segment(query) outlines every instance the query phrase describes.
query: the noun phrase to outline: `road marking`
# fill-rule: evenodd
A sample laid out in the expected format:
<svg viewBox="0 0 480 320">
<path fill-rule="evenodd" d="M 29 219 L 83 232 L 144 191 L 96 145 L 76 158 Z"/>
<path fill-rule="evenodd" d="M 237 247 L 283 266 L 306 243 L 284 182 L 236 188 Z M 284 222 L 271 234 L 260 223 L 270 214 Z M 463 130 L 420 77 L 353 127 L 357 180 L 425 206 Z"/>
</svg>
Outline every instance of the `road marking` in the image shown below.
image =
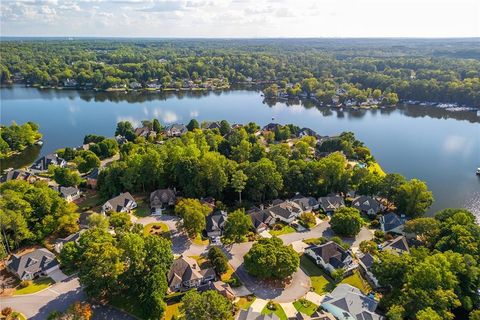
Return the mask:
<svg viewBox="0 0 480 320">
<path fill-rule="evenodd" d="M 58 295 L 59 295 L 61 294 L 57 291 L 53 289 L 49 288 L 48 290 Z"/>
</svg>

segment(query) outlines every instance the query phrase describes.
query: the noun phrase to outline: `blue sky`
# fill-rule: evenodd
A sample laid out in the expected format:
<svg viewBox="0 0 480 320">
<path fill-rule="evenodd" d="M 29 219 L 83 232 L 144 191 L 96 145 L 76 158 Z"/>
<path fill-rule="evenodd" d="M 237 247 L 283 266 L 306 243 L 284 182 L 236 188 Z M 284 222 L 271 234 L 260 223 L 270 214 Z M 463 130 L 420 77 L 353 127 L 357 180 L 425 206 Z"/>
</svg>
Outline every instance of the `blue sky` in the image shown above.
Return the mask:
<svg viewBox="0 0 480 320">
<path fill-rule="evenodd" d="M 104 36 L 127 37 L 480 37 L 480 0 L 116 0 L 0 0 L 1 15 L 0 30 L 2 36 Z"/>
</svg>

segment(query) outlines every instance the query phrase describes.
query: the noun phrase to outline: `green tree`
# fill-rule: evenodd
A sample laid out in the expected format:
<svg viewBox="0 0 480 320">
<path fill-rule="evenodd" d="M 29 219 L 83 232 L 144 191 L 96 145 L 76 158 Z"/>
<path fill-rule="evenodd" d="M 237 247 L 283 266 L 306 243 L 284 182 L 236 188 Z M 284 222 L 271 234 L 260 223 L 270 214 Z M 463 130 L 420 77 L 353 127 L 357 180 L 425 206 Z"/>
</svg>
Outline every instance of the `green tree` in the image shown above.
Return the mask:
<svg viewBox="0 0 480 320">
<path fill-rule="evenodd" d="M 154 119 L 153 122 L 152 128 L 154 132 L 160 133 L 162 131 L 162 127 L 158 119 Z"/>
<path fill-rule="evenodd" d="M 423 182 L 417 179 L 413 179 L 409 181 L 404 183 L 398 187 L 397 194 L 394 200 L 395 203 L 399 212 L 403 213 L 410 217 L 414 217 L 418 216 L 423 215 L 433 202 L 433 197 L 432 192 L 428 190 L 427 185 Z"/>
<path fill-rule="evenodd" d="M 404 319 L 404 315 L 403 317 L 405 311 L 403 307 L 398 305 L 394 305 L 390 307 L 386 315 L 388 320 L 402 320 Z"/>
<path fill-rule="evenodd" d="M 442 318 L 436 311 L 429 307 L 416 313 L 416 318 L 418 320 L 442 320 Z"/>
<path fill-rule="evenodd" d="M 363 221 L 358 210 L 354 208 L 344 207 L 337 210 L 331 219 L 330 222 L 331 227 L 334 232 L 342 236 L 354 236 L 358 234 L 363 224 Z"/>
<path fill-rule="evenodd" d="M 126 133 L 129 131 L 133 131 L 134 129 L 132 125 L 129 121 L 120 121 L 122 122 L 118 122 L 117 125 L 115 132 L 115 136 L 119 135 L 126 136 Z"/>
<path fill-rule="evenodd" d="M 180 308 L 182 312 L 183 316 L 186 320 L 233 320 L 233 306 L 229 300 L 218 293 L 218 292 L 211 290 L 200 293 L 194 290 L 186 293 L 182 299 L 182 305 Z"/>
<path fill-rule="evenodd" d="M 315 215 L 311 212 L 304 212 L 299 216 L 299 220 L 303 223 L 302 224 L 308 228 L 310 228 L 316 225 L 316 220 Z"/>
<path fill-rule="evenodd" d="M 418 218 L 410 220 L 405 223 L 404 231 L 408 233 L 412 233 L 416 235 L 418 239 L 425 243 L 426 245 L 430 247 L 435 244 L 437 238 L 440 232 L 440 223 L 436 219 L 428 217 Z"/>
<path fill-rule="evenodd" d="M 100 160 L 96 154 L 91 151 L 87 150 L 88 151 L 83 151 L 78 154 L 73 160 L 77 166 L 78 170 L 82 173 L 85 173 L 91 170 L 100 166 Z"/>
<path fill-rule="evenodd" d="M 179 201 L 175 208 L 175 213 L 182 218 L 180 225 L 181 230 L 187 233 L 190 238 L 195 238 L 201 231 L 205 229 L 206 225 L 205 217 L 212 211 L 209 206 L 202 204 L 199 200 L 186 198 Z"/>
<path fill-rule="evenodd" d="M 251 228 L 252 224 L 250 216 L 246 215 L 244 211 L 239 209 L 229 214 L 226 221 L 224 229 L 224 237 L 235 242 L 242 242 L 244 238 Z"/>
<path fill-rule="evenodd" d="M 110 226 L 114 228 L 116 232 L 126 232 L 130 230 L 133 224 L 132 224 L 129 213 L 124 212 L 112 212 L 109 218 L 109 222 Z"/>
<path fill-rule="evenodd" d="M 197 120 L 195 119 L 191 119 L 189 123 L 187 124 L 187 128 L 189 131 L 193 131 L 195 129 L 199 129 L 200 127 L 200 126 Z"/>
<path fill-rule="evenodd" d="M 68 168 L 58 167 L 54 167 L 53 170 L 53 178 L 59 185 L 67 187 L 74 186 L 76 186 L 80 184 L 82 179 L 78 173 L 78 172 L 72 170 Z"/>
<path fill-rule="evenodd" d="M 228 259 L 220 248 L 216 246 L 214 246 L 209 249 L 208 254 L 208 258 L 212 264 L 215 270 L 218 275 L 222 275 L 228 271 Z"/>
<path fill-rule="evenodd" d="M 241 195 L 243 190 L 245 189 L 246 183 L 248 179 L 248 177 L 244 174 L 242 170 L 238 170 L 233 173 L 233 174 L 231 178 L 231 184 L 234 189 L 239 195 L 239 203 L 243 202 L 242 201 Z"/>
</svg>

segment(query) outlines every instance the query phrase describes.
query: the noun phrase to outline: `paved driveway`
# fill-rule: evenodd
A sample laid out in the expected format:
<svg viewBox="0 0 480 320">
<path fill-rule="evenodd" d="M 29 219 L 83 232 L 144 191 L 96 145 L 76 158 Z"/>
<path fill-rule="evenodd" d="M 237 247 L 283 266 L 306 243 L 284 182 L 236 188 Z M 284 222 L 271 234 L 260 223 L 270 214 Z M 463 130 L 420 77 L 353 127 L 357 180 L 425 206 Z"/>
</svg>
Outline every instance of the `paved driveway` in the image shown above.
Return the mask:
<svg viewBox="0 0 480 320">
<path fill-rule="evenodd" d="M 49 277 L 53 279 L 56 283 L 61 282 L 67 279 L 68 278 L 60 269 L 56 269 L 58 270 L 55 270 L 49 274 L 48 275 Z"/>
</svg>

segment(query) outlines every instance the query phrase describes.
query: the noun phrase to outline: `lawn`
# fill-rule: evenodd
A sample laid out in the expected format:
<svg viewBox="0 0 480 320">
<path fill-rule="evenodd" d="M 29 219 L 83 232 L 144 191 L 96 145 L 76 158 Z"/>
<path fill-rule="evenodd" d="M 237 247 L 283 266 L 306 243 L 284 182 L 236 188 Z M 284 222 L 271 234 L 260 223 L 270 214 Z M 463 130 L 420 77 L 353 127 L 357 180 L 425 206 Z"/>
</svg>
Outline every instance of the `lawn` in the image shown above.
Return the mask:
<svg viewBox="0 0 480 320">
<path fill-rule="evenodd" d="M 268 232 L 273 236 L 277 236 L 285 234 L 293 233 L 297 231 L 291 226 L 289 225 L 283 225 L 281 229 L 277 230 L 273 230 L 273 229 Z"/>
<path fill-rule="evenodd" d="M 278 303 L 274 303 L 275 307 L 276 307 L 275 310 L 271 310 L 266 306 L 268 306 L 268 302 L 267 304 L 263 309 L 261 312 L 263 314 L 268 315 L 273 313 L 282 320 L 286 320 L 288 319 L 283 309 Z"/>
<path fill-rule="evenodd" d="M 144 235 L 147 235 L 151 234 L 156 235 L 161 235 L 165 236 L 169 238 L 170 235 L 169 228 L 165 223 L 161 222 L 153 222 L 155 223 L 150 223 L 144 226 Z"/>
<path fill-rule="evenodd" d="M 145 316 L 142 310 L 138 308 L 139 303 L 138 302 L 137 298 L 129 296 L 129 295 L 124 293 L 109 298 L 109 304 L 128 313 L 133 315 L 138 318 L 141 319 L 145 318 Z"/>
<path fill-rule="evenodd" d="M 332 290 L 335 286 L 333 282 L 329 280 L 331 278 L 322 271 L 317 265 L 306 256 L 302 255 L 300 259 L 300 266 L 310 278 L 312 287 L 316 293 L 321 295 Z"/>
<path fill-rule="evenodd" d="M 179 309 L 182 304 L 181 302 L 173 304 L 167 306 L 165 313 L 165 320 L 171 320 L 175 315 L 177 319 L 178 318 L 180 317 L 180 309 Z"/>
<path fill-rule="evenodd" d="M 227 272 L 221 275 L 221 279 L 222 281 L 226 281 L 230 280 L 234 272 L 234 270 L 230 264 L 228 264 L 228 267 Z"/>
<path fill-rule="evenodd" d="M 208 239 L 204 240 L 203 241 L 202 237 L 200 233 L 193 239 L 190 239 L 193 244 L 200 245 L 207 245 L 209 244 L 209 240 Z"/>
<path fill-rule="evenodd" d="M 15 290 L 14 295 L 16 295 L 31 294 L 42 290 L 47 288 L 53 284 L 55 283 L 52 279 L 47 277 L 48 278 L 44 278 L 33 280 L 31 284 L 24 288 L 18 289 Z"/>
<path fill-rule="evenodd" d="M 239 299 L 236 303 L 239 309 L 248 310 L 253 302 L 256 300 L 256 297 L 252 295 L 251 296 L 243 297 L 239 298 Z M 249 299 L 250 297 L 250 301 Z"/>
<path fill-rule="evenodd" d="M 345 278 L 340 282 L 342 283 L 349 284 L 361 290 L 365 294 L 371 291 L 371 289 L 367 283 L 360 275 L 358 271 L 356 271 L 350 276 Z"/>
<path fill-rule="evenodd" d="M 89 210 L 98 206 L 102 204 L 103 200 L 101 196 L 98 193 L 88 192 L 87 191 L 85 199 L 77 205 L 81 211 Z"/>
<path fill-rule="evenodd" d="M 211 263 L 210 262 L 207 258 L 203 256 L 194 255 L 189 257 L 195 260 L 201 269 L 205 269 L 211 267 Z"/>
<path fill-rule="evenodd" d="M 374 162 L 370 164 L 368 168 L 371 173 L 375 173 L 380 177 L 382 177 L 386 175 L 386 174 L 381 167 L 377 162 Z"/>
<path fill-rule="evenodd" d="M 324 239 L 326 238 L 321 237 L 319 238 L 312 238 L 304 239 L 303 242 L 310 245 L 319 245 L 324 243 L 329 240 Z"/>
<path fill-rule="evenodd" d="M 145 217 L 151 215 L 151 211 L 149 205 L 145 199 L 146 198 L 138 198 L 134 200 L 137 202 L 137 207 L 133 212 L 134 215 L 138 217 Z"/>
<path fill-rule="evenodd" d="M 296 301 L 293 304 L 296 310 L 300 312 L 309 316 L 311 315 L 317 310 L 318 306 L 312 302 L 305 299 L 300 299 Z"/>
</svg>

